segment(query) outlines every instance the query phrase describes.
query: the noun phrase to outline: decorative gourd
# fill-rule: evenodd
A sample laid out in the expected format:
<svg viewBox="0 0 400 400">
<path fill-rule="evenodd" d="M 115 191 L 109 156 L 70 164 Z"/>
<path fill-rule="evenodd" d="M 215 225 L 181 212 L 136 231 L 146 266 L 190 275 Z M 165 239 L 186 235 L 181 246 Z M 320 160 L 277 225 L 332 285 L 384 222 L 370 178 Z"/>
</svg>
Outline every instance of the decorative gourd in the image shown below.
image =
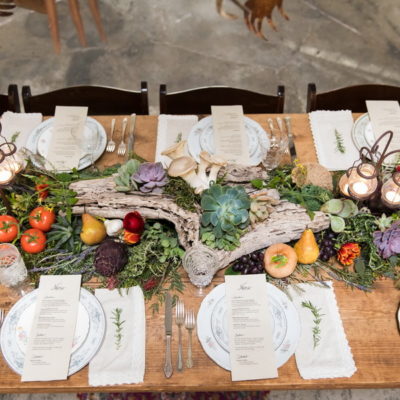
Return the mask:
<svg viewBox="0 0 400 400">
<path fill-rule="evenodd" d="M 288 276 L 292 274 L 296 267 L 297 263 L 297 255 L 294 249 L 288 245 L 283 243 L 279 243 L 270 246 L 265 252 L 264 257 L 264 268 L 268 274 L 275 278 L 283 278 Z"/>
</svg>

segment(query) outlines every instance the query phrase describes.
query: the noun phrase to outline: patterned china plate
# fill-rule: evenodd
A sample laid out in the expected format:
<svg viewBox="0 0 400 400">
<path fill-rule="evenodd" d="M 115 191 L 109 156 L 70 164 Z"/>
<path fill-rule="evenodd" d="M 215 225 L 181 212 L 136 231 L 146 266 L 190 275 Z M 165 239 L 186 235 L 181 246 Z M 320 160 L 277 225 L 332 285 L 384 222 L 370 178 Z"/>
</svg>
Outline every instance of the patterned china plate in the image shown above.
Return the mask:
<svg viewBox="0 0 400 400">
<path fill-rule="evenodd" d="M 212 116 L 208 116 L 208 117 L 201 119 L 191 130 L 188 136 L 188 149 L 191 156 L 199 163 L 199 155 L 201 151 L 206 151 L 211 154 L 215 154 L 215 147 L 213 135 L 213 129 Z M 270 143 L 266 133 L 260 124 L 248 117 L 244 117 L 244 122 L 248 140 L 249 146 L 250 165 L 258 165 L 262 160 L 266 152 L 270 148 Z"/>
<path fill-rule="evenodd" d="M 105 332 L 106 325 L 104 312 L 100 303 L 89 291 L 81 288 L 77 322 L 69 368 L 68 375 L 72 375 L 87 365 L 101 346 Z M 12 308 L 7 315 L 1 329 L 0 342 L 2 352 L 5 359 L 11 368 L 17 373 L 21 375 L 23 371 L 23 367 L 28 335 L 30 330 L 29 321 L 32 322 L 34 309 L 38 293 L 37 289 L 21 298 Z"/>
<path fill-rule="evenodd" d="M 225 284 L 223 283 L 212 290 L 203 300 L 198 313 L 197 320 L 197 333 L 203 348 L 208 356 L 221 367 L 230 371 L 230 362 L 227 311 L 225 300 Z M 272 322 L 273 342 L 278 368 L 285 364 L 295 351 L 300 338 L 301 330 L 299 316 L 293 304 L 285 294 L 274 286 L 266 282 L 266 288 L 269 300 L 269 304 L 272 315 Z"/>
<path fill-rule="evenodd" d="M 366 147 L 371 148 L 375 141 L 375 137 L 369 117 L 369 113 L 365 113 L 358 118 L 353 125 L 352 131 L 351 133 L 353 142 L 358 150 L 362 147 Z"/>
<path fill-rule="evenodd" d="M 102 125 L 95 119 L 87 117 L 82 137 L 82 157 L 79 161 L 77 170 L 81 170 L 89 166 L 97 160 L 103 153 L 105 149 L 107 141 L 107 135 Z M 25 147 L 34 154 L 45 158 L 47 155 L 50 142 L 53 132 L 53 128 L 54 118 L 49 118 L 43 122 L 32 131 L 29 136 Z M 33 156 L 31 158 L 34 165 L 41 168 L 45 167 L 40 157 Z"/>
</svg>

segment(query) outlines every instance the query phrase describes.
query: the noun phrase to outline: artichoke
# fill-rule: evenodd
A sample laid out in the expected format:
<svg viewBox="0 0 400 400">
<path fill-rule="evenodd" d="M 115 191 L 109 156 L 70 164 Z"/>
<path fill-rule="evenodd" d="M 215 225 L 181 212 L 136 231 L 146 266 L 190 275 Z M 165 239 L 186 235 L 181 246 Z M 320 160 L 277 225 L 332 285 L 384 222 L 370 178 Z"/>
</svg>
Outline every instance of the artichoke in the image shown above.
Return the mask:
<svg viewBox="0 0 400 400">
<path fill-rule="evenodd" d="M 128 261 L 128 255 L 126 245 L 122 243 L 111 240 L 106 240 L 98 247 L 95 254 L 94 263 L 95 268 L 96 272 L 103 276 L 108 277 L 114 276 L 122 270 Z"/>
<path fill-rule="evenodd" d="M 133 182 L 141 184 L 139 190 L 145 193 L 153 192 L 154 193 L 161 193 L 162 189 L 161 188 L 167 184 L 167 178 L 163 167 L 160 162 L 154 163 L 148 162 L 141 164 L 139 168 L 136 173 L 132 175 L 132 180 Z"/>
<path fill-rule="evenodd" d="M 203 212 L 201 222 L 204 227 L 210 227 L 216 238 L 222 238 L 225 234 L 230 235 L 234 235 L 239 231 L 247 227 L 249 223 L 249 215 L 250 201 L 249 197 L 242 186 L 229 187 L 215 184 L 202 193 L 201 205 Z"/>
</svg>

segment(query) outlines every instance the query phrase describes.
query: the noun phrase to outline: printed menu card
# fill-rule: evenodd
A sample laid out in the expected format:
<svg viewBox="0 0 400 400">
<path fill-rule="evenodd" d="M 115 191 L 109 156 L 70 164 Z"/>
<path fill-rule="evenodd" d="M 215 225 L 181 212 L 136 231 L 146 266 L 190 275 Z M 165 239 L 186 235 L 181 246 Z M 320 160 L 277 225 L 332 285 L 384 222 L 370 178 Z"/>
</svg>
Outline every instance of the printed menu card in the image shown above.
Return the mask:
<svg viewBox="0 0 400 400">
<path fill-rule="evenodd" d="M 243 106 L 212 106 L 211 108 L 212 114 L 215 150 L 215 154 L 221 155 L 229 162 L 238 164 L 249 165 L 250 161 L 249 156 L 249 147 L 248 140 L 244 123 Z"/>
<path fill-rule="evenodd" d="M 60 380 L 67 379 L 78 309 L 81 279 L 81 275 L 49 275 L 41 276 L 33 321 L 29 336 L 21 381 L 41 381 Z"/>
<path fill-rule="evenodd" d="M 400 106 L 398 101 L 377 101 L 367 100 L 366 103 L 371 123 L 376 140 L 384 133 L 389 130 L 393 132 L 393 138 L 389 147 L 389 151 L 400 148 Z M 383 144 L 384 146 L 388 140 L 384 138 Z M 394 155 L 396 158 L 398 155 Z"/>
<path fill-rule="evenodd" d="M 225 276 L 226 288 L 226 296 L 228 315 L 228 324 L 230 351 L 231 373 L 233 381 L 274 378 L 278 377 L 275 354 L 273 348 L 271 318 L 264 273 L 253 275 L 239 275 Z"/>
<path fill-rule="evenodd" d="M 87 107 L 72 107 L 56 106 L 55 115 L 52 134 L 48 149 L 48 152 L 46 157 L 51 168 L 60 171 L 67 171 L 72 169 L 78 167 L 79 161 L 82 157 L 83 153 L 81 146 L 81 140 L 85 126 L 88 109 Z"/>
</svg>

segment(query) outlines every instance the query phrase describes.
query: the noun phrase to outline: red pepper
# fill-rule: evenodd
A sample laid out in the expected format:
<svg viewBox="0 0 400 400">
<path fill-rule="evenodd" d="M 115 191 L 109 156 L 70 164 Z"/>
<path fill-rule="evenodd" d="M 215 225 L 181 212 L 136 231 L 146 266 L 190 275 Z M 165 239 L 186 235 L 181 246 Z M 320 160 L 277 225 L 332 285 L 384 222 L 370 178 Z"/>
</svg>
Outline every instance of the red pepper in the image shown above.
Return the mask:
<svg viewBox="0 0 400 400">
<path fill-rule="evenodd" d="M 139 242 L 141 237 L 141 235 L 139 234 L 130 232 L 126 230 L 124 230 L 124 234 L 123 238 L 126 244 L 134 244 Z"/>
</svg>

